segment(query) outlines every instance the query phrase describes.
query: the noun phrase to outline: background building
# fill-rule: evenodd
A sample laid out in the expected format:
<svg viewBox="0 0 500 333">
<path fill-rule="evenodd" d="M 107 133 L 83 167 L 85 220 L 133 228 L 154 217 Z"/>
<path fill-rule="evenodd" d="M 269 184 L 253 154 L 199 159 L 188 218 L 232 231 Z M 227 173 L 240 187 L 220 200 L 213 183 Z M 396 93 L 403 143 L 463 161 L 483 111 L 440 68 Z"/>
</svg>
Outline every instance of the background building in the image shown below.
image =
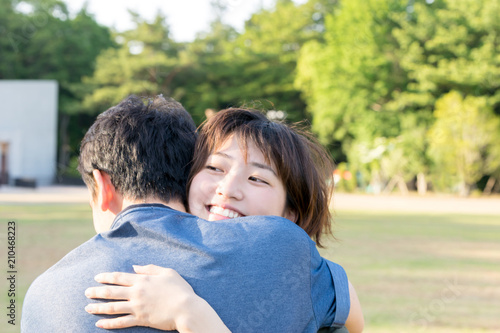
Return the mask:
<svg viewBox="0 0 500 333">
<path fill-rule="evenodd" d="M 0 184 L 48 185 L 53 183 L 56 173 L 57 125 L 57 114 L 58 86 L 56 81 L 42 80 L 0 80 Z"/>
</svg>

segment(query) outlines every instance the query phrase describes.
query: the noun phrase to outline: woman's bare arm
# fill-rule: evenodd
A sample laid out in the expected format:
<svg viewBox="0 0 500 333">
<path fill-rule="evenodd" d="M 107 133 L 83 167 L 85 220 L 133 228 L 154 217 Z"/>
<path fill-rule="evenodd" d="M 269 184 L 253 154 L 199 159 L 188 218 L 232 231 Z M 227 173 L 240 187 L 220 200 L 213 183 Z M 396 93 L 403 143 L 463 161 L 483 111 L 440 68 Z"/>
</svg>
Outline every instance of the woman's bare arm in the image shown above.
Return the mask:
<svg viewBox="0 0 500 333">
<path fill-rule="evenodd" d="M 349 283 L 350 307 L 349 315 L 344 326 L 348 329 L 349 333 L 361 333 L 364 328 L 364 319 L 360 303 L 356 292 L 354 288 L 350 282 Z"/>
</svg>

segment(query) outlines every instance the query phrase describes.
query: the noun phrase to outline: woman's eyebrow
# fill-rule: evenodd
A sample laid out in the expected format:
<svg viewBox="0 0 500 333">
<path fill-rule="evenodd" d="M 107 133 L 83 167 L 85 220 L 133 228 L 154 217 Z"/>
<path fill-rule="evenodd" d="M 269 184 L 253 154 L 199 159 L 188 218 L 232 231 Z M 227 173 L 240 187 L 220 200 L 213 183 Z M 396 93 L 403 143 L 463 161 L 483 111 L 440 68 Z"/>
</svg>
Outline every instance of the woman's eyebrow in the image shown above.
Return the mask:
<svg viewBox="0 0 500 333">
<path fill-rule="evenodd" d="M 271 171 L 277 178 L 277 175 L 275 171 L 269 166 L 265 164 L 255 162 L 251 162 L 250 164 L 256 167 Z"/>
<path fill-rule="evenodd" d="M 270 171 L 271 172 L 277 177 L 277 175 L 275 171 L 268 165 L 256 162 L 250 162 L 249 164 L 256 167 L 266 170 Z M 230 155 L 222 152 L 216 152 L 212 155 L 222 156 L 220 157 L 226 158 L 232 160 L 235 158 Z"/>
<path fill-rule="evenodd" d="M 231 156 L 225 153 L 220 152 L 216 152 L 211 155 L 215 155 L 223 157 L 229 159 L 233 160 L 235 159 Z"/>
</svg>

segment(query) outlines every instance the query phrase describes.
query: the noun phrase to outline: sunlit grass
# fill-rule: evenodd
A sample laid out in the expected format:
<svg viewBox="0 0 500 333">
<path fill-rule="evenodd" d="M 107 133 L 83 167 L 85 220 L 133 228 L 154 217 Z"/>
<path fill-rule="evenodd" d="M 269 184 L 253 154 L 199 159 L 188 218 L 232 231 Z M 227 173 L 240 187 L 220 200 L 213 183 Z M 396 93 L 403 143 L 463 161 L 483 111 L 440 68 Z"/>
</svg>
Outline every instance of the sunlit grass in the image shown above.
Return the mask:
<svg viewBox="0 0 500 333">
<path fill-rule="evenodd" d="M 344 212 L 336 213 L 336 235 L 341 241 L 330 243 L 327 249 L 321 251 L 326 257 L 343 265 L 356 289 L 362 304 L 366 321 L 366 332 L 497 332 L 500 328 L 500 268 L 500 216 L 475 216 L 444 214 L 429 215 Z"/>
<path fill-rule="evenodd" d="M 500 267 L 500 216 L 475 216 L 444 214 L 402 214 L 337 211 L 335 226 L 337 242 L 329 242 L 326 249 L 321 250 L 324 256 L 343 265 L 356 289 L 362 304 L 366 321 L 366 332 L 424 332 L 441 333 L 496 332 L 500 331 Z M 5 245 L 7 221 L 14 220 L 17 224 L 17 263 L 18 275 L 17 285 L 18 325 L 20 318 L 20 308 L 27 288 L 36 277 L 60 259 L 68 252 L 93 236 L 92 215 L 88 204 L 42 205 L 19 205 L 0 205 L 1 241 Z M 19 332 L 19 326 L 13 327 L 8 326 L 1 332 Z M 6 292 L 0 299 L 4 305 L 7 300 Z"/>
<path fill-rule="evenodd" d="M 2 332 L 10 333 L 19 332 L 22 302 L 29 286 L 35 278 L 55 263 L 71 250 L 92 237 L 95 233 L 93 227 L 91 210 L 88 204 L 64 204 L 24 205 L 18 204 L 16 205 L 0 205 L 0 216 L 1 226 L 0 237 L 2 246 L 6 246 L 7 226 L 7 221 L 15 221 L 17 229 L 16 234 L 16 263 L 17 277 L 16 296 L 17 304 L 16 326 L 8 325 L 5 318 L 1 324 Z M 5 282 L 2 278 L 2 298 L 2 310 L 8 299 Z M 5 263 L 5 272 L 7 262 L 4 249 L 2 249 L 1 263 Z M 2 312 L 2 317 L 6 317 Z"/>
</svg>

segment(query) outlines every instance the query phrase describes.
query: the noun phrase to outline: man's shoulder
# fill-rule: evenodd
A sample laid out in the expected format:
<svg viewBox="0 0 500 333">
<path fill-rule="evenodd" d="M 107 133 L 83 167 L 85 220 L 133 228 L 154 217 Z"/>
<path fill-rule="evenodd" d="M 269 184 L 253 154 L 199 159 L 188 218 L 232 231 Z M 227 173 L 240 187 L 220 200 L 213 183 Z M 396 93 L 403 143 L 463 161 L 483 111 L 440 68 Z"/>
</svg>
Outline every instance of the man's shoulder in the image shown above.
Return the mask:
<svg viewBox="0 0 500 333">
<path fill-rule="evenodd" d="M 300 257 L 304 260 L 310 260 L 311 249 L 315 247 L 315 245 L 306 232 L 291 221 L 281 217 L 275 216 L 249 216 L 246 217 L 228 220 L 212 222 L 202 222 L 200 229 L 203 235 L 202 240 L 205 245 L 218 251 L 221 250 L 227 251 L 235 260 L 243 260 L 243 258 L 253 258 L 257 257 L 269 260 L 263 262 L 262 265 L 268 265 L 278 258 L 283 261 L 287 258 L 292 261 Z"/>
<path fill-rule="evenodd" d="M 285 218 L 277 216 L 250 216 L 232 220 L 227 223 L 240 223 L 245 232 L 252 235 L 256 238 L 266 241 L 270 238 L 277 242 L 295 241 L 300 242 L 309 242 L 310 238 L 305 231 L 293 222 Z"/>
<path fill-rule="evenodd" d="M 44 272 L 35 279 L 29 289 L 27 295 L 34 294 L 42 296 L 42 293 L 48 295 L 53 291 L 49 288 L 54 288 L 59 290 L 58 294 L 66 290 L 66 286 L 75 284 L 74 280 L 80 281 L 84 278 L 89 267 L 95 263 L 95 252 L 99 250 L 95 239 L 99 236 L 96 236 L 71 251 L 51 267 Z M 52 297 L 60 297 L 56 295 L 52 295 Z"/>
<path fill-rule="evenodd" d="M 181 239 L 190 242 L 200 241 L 204 243 L 220 242 L 228 245 L 240 241 L 259 243 L 266 243 L 278 245 L 281 243 L 294 244 L 300 243 L 307 247 L 311 246 L 311 239 L 304 230 L 288 219 L 277 216 L 249 216 L 218 221 L 208 221 L 189 214 L 173 210 L 167 207 L 159 205 L 139 205 L 122 213 L 115 222 L 111 231 L 106 236 L 113 237 L 121 237 L 126 234 L 145 234 L 137 229 L 147 230 L 155 234 Z"/>
<path fill-rule="evenodd" d="M 84 294 L 86 288 L 97 283 L 92 279 L 95 274 L 92 270 L 92 257 L 96 259 L 92 254 L 93 239 L 73 250 L 54 265 L 35 279 L 29 288 L 24 300 L 21 324 L 22 332 L 47 331 L 61 331 L 61 326 L 70 331 L 71 322 L 80 322 L 93 319 L 84 311 L 84 307 L 88 302 Z M 93 327 L 92 324 L 81 327 Z"/>
<path fill-rule="evenodd" d="M 291 221 L 283 217 L 270 215 L 268 216 L 248 216 L 212 222 L 208 221 L 204 221 L 208 224 L 222 225 L 224 227 L 246 230 L 254 232 L 267 233 L 271 234 L 277 232 L 282 232 L 299 237 L 308 237 L 304 230 Z"/>
</svg>

